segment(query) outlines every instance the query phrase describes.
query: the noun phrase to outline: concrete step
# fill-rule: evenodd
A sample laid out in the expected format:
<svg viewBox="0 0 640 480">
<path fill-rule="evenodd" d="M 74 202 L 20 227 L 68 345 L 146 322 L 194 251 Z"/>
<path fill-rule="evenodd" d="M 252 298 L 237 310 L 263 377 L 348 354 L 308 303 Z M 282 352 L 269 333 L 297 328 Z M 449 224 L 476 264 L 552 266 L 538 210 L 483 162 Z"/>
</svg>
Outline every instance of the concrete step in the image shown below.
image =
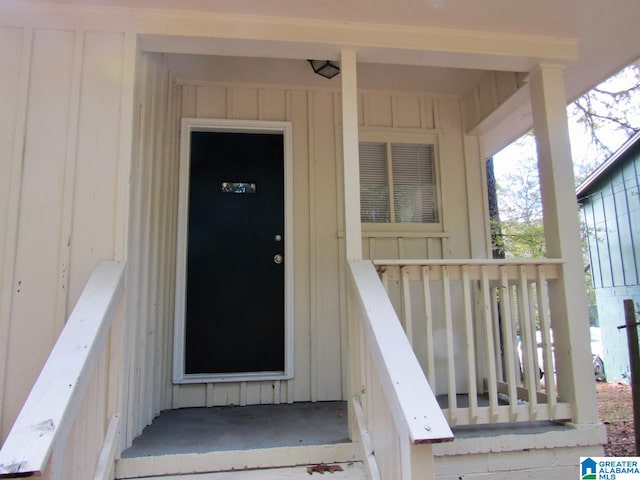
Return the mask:
<svg viewBox="0 0 640 480">
<path fill-rule="evenodd" d="M 207 473 L 163 476 L 145 477 L 144 480 L 219 480 L 223 479 L 238 480 L 308 480 L 314 476 L 324 475 L 327 474 L 331 480 L 366 480 L 366 475 L 362 462 L 346 462 L 348 463 L 327 464 L 312 466 L 301 466 L 227 472 Z"/>
<path fill-rule="evenodd" d="M 157 455 L 117 459 L 116 465 L 115 479 L 134 479 L 146 477 L 182 478 L 186 475 L 223 473 L 228 476 L 232 472 L 251 470 L 257 472 L 267 469 L 278 469 L 296 467 L 296 471 L 303 471 L 307 476 L 306 467 L 311 465 L 326 464 L 349 464 L 358 460 L 356 453 L 356 443 L 339 443 L 338 444 L 267 448 L 248 450 L 220 451 L 215 452 Z M 197 480 L 222 477 L 196 476 Z M 296 478 L 298 477 L 265 477 L 263 478 Z M 263 479 L 258 475 L 257 479 Z"/>
</svg>

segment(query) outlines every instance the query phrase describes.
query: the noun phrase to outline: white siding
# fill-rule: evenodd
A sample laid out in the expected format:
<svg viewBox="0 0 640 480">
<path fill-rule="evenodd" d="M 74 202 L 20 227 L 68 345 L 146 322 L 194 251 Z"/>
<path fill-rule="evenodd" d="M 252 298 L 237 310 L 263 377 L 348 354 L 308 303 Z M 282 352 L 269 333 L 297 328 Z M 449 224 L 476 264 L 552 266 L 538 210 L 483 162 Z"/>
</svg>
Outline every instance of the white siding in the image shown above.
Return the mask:
<svg viewBox="0 0 640 480">
<path fill-rule="evenodd" d="M 298 401 L 316 401 L 346 399 L 342 381 L 343 357 L 341 337 L 342 329 L 339 276 L 338 197 L 336 180 L 338 143 L 335 118 L 339 116 L 337 94 L 329 91 L 312 91 L 227 85 L 200 84 L 182 86 L 182 116 L 258 120 L 287 120 L 293 123 L 294 218 L 295 336 L 294 345 L 295 379 L 290 382 L 255 382 L 207 385 L 203 384 L 174 386 L 173 407 L 211 405 L 271 403 Z"/>
<path fill-rule="evenodd" d="M 188 117 L 291 121 L 293 125 L 295 319 L 295 377 L 292 381 L 177 385 L 173 387 L 172 407 L 314 401 L 346 399 L 345 328 L 342 263 L 344 256 L 342 241 L 342 223 L 340 109 L 340 92 L 328 90 L 205 82 L 190 82 L 181 86 L 181 116 Z M 464 139 L 474 147 L 474 140 L 463 135 L 459 99 L 455 97 L 438 97 L 416 94 L 379 92 L 365 92 L 360 95 L 360 127 L 393 133 L 440 134 L 441 191 L 447 209 L 439 232 L 366 232 L 363 239 L 365 256 L 380 258 L 468 258 L 471 251 L 466 189 L 481 191 L 481 164 L 475 147 L 465 151 Z M 483 217 L 482 202 L 474 201 L 477 218 Z M 479 250 L 486 250 L 486 244 L 479 241 Z"/>
<path fill-rule="evenodd" d="M 344 287 L 340 92 L 332 89 L 201 82 L 177 86 L 162 54 L 140 54 L 135 59 L 133 34 L 72 30 L 2 28 L 2 105 L 0 141 L 7 154 L 0 165 L 0 210 L 3 283 L 0 310 L 0 341 L 2 395 L 2 432 L 5 436 L 91 271 L 102 259 L 127 258 L 127 305 L 123 337 L 133 353 L 124 357 L 123 392 L 111 392 L 110 410 L 117 407 L 122 414 L 124 442 L 128 443 L 161 410 L 174 407 L 347 399 L 346 330 Z M 293 127 L 294 179 L 295 377 L 292 381 L 173 386 L 171 381 L 178 173 L 178 118 L 182 116 L 292 121 Z M 482 192 L 477 140 L 463 134 L 459 97 L 376 91 L 360 93 L 360 129 L 382 132 L 437 135 L 442 223 L 437 231 L 364 233 L 365 256 L 380 258 L 467 258 L 471 251 L 470 215 L 482 219 L 482 201 L 467 196 L 466 191 Z M 111 411 L 99 418 L 94 433 L 101 436 Z M 476 250 L 487 250 L 483 238 L 475 238 Z M 133 69 L 139 89 L 133 102 Z M 104 377 L 94 395 L 105 390 Z M 131 207 L 127 202 L 131 182 Z"/>
<path fill-rule="evenodd" d="M 463 105 L 465 116 L 465 124 L 467 131 L 471 131 L 508 101 L 524 84 L 525 74 L 516 72 L 494 71 L 484 73 L 474 87 L 463 96 Z"/>
<path fill-rule="evenodd" d="M 4 153 L 0 166 L 0 255 L 2 298 L 0 304 L 0 343 L 1 434 L 4 438 L 51 349 L 58 334 L 89 276 L 100 260 L 114 258 L 115 252 L 124 250 L 114 237 L 114 225 L 123 221 L 116 209 L 116 192 L 123 189 L 118 183 L 118 175 L 129 166 L 121 164 L 119 129 L 128 109 L 122 104 L 123 92 L 127 85 L 124 81 L 125 34 L 52 29 L 0 28 L 0 68 L 2 111 L 0 115 L 0 142 Z"/>
<path fill-rule="evenodd" d="M 410 258 L 487 258 L 487 240 L 484 231 L 485 217 L 483 191 L 482 179 L 483 162 L 480 156 L 477 138 L 464 135 L 460 101 L 459 97 L 435 96 L 401 93 L 366 92 L 360 95 L 360 126 L 362 132 L 405 133 L 409 135 L 435 134 L 438 139 L 436 164 L 439 173 L 437 182 L 440 193 L 439 204 L 441 223 L 437 228 L 426 227 L 420 229 L 400 227 L 394 230 L 363 227 L 363 250 L 365 258 L 387 259 Z M 472 238 L 470 225 L 474 225 L 476 229 Z"/>
<path fill-rule="evenodd" d="M 126 430 L 125 440 L 127 444 L 163 409 L 171 408 L 171 360 L 173 340 L 173 312 L 174 306 L 178 169 L 178 133 L 177 114 L 179 107 L 174 80 L 160 54 L 145 54 L 140 56 L 137 69 L 138 95 L 135 103 L 137 112 L 134 133 L 136 145 L 132 167 L 132 187 L 128 271 L 127 341 L 134 346 L 127 369 L 128 379 Z"/>
<path fill-rule="evenodd" d="M 71 298 L 77 298 L 87 279 L 99 261 L 115 256 L 115 233 L 116 212 L 114 203 L 119 165 L 113 160 L 119 157 L 121 147 L 119 136 L 122 95 L 124 35 L 118 34 L 88 32 L 85 36 L 82 63 L 80 104 L 77 114 L 77 142 L 73 142 L 70 147 L 77 149 L 74 182 L 72 236 L 74 240 L 69 261 L 78 274 L 71 279 L 69 289 Z M 104 227 L 109 234 L 97 236 L 94 231 Z"/>
</svg>

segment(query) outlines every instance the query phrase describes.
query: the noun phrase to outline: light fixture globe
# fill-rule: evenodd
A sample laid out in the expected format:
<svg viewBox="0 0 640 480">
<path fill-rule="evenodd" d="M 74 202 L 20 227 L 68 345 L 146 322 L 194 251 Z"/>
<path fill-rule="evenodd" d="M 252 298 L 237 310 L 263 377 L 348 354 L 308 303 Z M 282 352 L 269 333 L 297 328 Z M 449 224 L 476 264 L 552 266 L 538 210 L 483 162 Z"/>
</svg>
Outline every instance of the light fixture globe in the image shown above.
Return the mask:
<svg viewBox="0 0 640 480">
<path fill-rule="evenodd" d="M 333 62 L 329 60 L 307 60 L 311 65 L 314 72 L 315 73 L 324 77 L 330 79 L 334 77 L 340 73 L 340 67 L 337 62 Z"/>
</svg>

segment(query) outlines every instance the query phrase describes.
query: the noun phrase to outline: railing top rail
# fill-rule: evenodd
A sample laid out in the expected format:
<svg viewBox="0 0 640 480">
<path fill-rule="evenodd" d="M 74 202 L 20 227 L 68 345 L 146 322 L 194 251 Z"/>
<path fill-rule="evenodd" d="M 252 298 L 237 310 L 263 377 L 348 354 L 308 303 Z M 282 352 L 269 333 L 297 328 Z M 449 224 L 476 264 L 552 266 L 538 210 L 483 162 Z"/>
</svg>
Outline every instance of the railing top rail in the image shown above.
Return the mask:
<svg viewBox="0 0 640 480">
<path fill-rule="evenodd" d="M 380 259 L 372 260 L 373 264 L 377 266 L 462 266 L 466 265 L 475 266 L 481 266 L 486 265 L 499 266 L 503 265 L 507 266 L 528 265 L 556 265 L 566 263 L 566 260 L 560 258 L 556 259 L 550 258 L 520 258 L 518 259 L 437 259 L 433 260 L 427 259 Z"/>
<path fill-rule="evenodd" d="M 358 302 L 367 321 L 363 322 L 367 338 L 371 339 L 371 352 L 391 408 L 396 408 L 413 443 L 432 443 L 453 440 L 453 434 L 430 387 L 379 278 L 370 261 L 350 261 L 350 268 Z"/>
<path fill-rule="evenodd" d="M 86 390 L 89 379 L 88 373 L 96 362 L 106 342 L 107 334 L 124 291 L 124 262 L 107 261 L 101 264 L 91 276 L 47 360 L 7 438 L 0 452 L 0 477 L 38 475 L 44 471 L 56 441 L 63 439 L 74 422 L 78 406 Z"/>
</svg>

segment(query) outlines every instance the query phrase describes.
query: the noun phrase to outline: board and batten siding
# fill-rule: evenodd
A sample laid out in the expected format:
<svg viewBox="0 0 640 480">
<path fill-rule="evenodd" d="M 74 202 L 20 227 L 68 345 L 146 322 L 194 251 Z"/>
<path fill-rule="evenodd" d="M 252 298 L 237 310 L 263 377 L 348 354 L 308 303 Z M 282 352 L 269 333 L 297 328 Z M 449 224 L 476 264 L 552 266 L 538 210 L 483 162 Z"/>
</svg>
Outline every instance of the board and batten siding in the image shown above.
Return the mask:
<svg viewBox="0 0 640 480">
<path fill-rule="evenodd" d="M 0 100 L 3 104 L 0 119 L 0 240 L 0 432 L 5 437 L 43 365 L 61 329 L 91 273 L 101 260 L 125 257 L 126 217 L 128 213 L 128 181 L 133 85 L 133 68 L 126 68 L 136 44 L 128 34 L 48 28 L 0 27 Z"/>
<path fill-rule="evenodd" d="M 410 143 L 418 135 L 433 135 L 438 139 L 435 151 L 436 165 L 437 200 L 440 224 L 431 226 L 400 226 L 396 229 L 371 225 L 363 225 L 363 257 L 371 259 L 403 259 L 486 258 L 489 241 L 485 226 L 487 215 L 484 196 L 485 186 L 479 145 L 476 137 L 464 135 L 460 98 L 450 96 L 431 96 L 419 94 L 379 92 L 365 92 L 359 95 L 359 122 L 361 135 L 374 134 L 383 136 L 387 134 L 396 141 L 403 141 L 404 135 Z"/>
<path fill-rule="evenodd" d="M 137 85 L 133 131 L 134 144 L 131 171 L 131 204 L 128 241 L 126 321 L 123 350 L 129 354 L 124 361 L 123 402 L 124 444 L 128 445 L 159 412 L 171 407 L 171 356 L 173 349 L 173 312 L 174 308 L 178 175 L 178 130 L 177 115 L 180 103 L 174 79 L 161 54 L 140 54 L 137 59 L 136 70 Z"/>
<path fill-rule="evenodd" d="M 342 312 L 341 285 L 340 241 L 337 235 L 341 204 L 336 180 L 341 146 L 337 128 L 340 108 L 337 92 L 236 85 L 189 84 L 182 86 L 181 116 L 188 117 L 251 120 L 291 121 L 293 128 L 294 261 L 294 316 L 295 320 L 294 359 L 295 376 L 293 380 L 174 385 L 173 407 L 252 404 L 336 400 L 346 399 L 344 376 L 346 372 L 344 342 L 346 326 Z"/>
<path fill-rule="evenodd" d="M 625 323 L 623 301 L 630 298 L 635 303 L 640 302 L 640 147 L 636 144 L 623 154 L 624 158 L 619 158 L 618 163 L 601 176 L 600 180 L 591 187 L 587 196 L 581 199 L 583 217 L 587 232 L 591 271 L 595 292 L 599 324 L 601 329 L 605 370 L 608 381 L 629 381 L 630 375 L 629 355 L 626 334 L 616 327 Z"/>
<path fill-rule="evenodd" d="M 116 405 L 123 417 L 124 445 L 128 444 L 160 410 L 179 407 L 346 399 L 347 378 L 342 179 L 340 91 L 331 89 L 201 82 L 177 85 L 161 54 L 138 54 L 134 34 L 47 29 L 0 28 L 0 71 L 3 111 L 0 117 L 0 144 L 6 153 L 0 166 L 0 257 L 2 297 L 0 308 L 0 366 L 2 434 L 6 435 L 90 273 L 102 259 L 127 259 L 127 286 L 123 352 L 122 391 L 115 392 L 106 417 L 95 422 L 100 430 L 106 428 L 106 419 Z M 172 371 L 177 215 L 179 117 L 291 121 L 293 126 L 295 378 L 290 381 L 172 385 Z M 364 239 L 366 254 L 378 258 L 466 258 L 486 253 L 486 233 L 471 228 L 487 215 L 477 193 L 482 191 L 482 166 L 477 138 L 464 136 L 460 98 L 400 92 L 360 92 L 360 130 L 397 133 L 437 135 L 442 223 L 439 232 L 416 235 L 411 232 L 367 233 Z"/>
<path fill-rule="evenodd" d="M 203 82 L 186 82 L 181 85 L 181 117 L 290 121 L 293 127 L 294 229 L 294 356 L 295 378 L 288 381 L 210 383 L 173 385 L 172 408 L 186 407 L 347 399 L 346 337 L 343 260 L 343 234 L 340 93 L 329 89 Z M 438 232 L 412 231 L 364 232 L 365 256 L 380 258 L 469 258 L 473 250 L 487 250 L 483 235 L 471 240 L 470 217 L 484 219 L 483 202 L 467 196 L 482 191 L 482 171 L 477 143 L 466 139 L 463 132 L 460 102 L 459 98 L 388 92 L 364 92 L 359 95 L 360 129 L 367 131 L 414 135 L 437 133 L 443 219 Z"/>
<path fill-rule="evenodd" d="M 582 199 L 584 220 L 588 230 L 587 236 L 591 260 L 592 275 L 595 288 L 602 288 L 640 285 L 640 222 L 640 151 L 637 147 L 629 158 L 614 169 L 591 192 L 587 198 Z"/>
</svg>

